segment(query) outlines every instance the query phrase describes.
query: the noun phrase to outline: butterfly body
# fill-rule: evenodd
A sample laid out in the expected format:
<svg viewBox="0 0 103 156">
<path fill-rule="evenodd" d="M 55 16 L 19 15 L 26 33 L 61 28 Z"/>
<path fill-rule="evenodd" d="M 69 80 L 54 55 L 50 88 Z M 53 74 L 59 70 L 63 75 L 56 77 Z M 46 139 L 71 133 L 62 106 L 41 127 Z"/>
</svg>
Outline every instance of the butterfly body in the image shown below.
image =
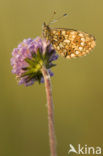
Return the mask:
<svg viewBox="0 0 103 156">
<path fill-rule="evenodd" d="M 71 29 L 65 28 L 51 28 L 47 25 L 44 22 L 43 33 L 43 37 L 50 41 L 50 42 L 58 53 L 63 56 L 67 58 L 71 58 L 83 56 L 89 53 L 95 46 L 96 45 L 94 36 L 91 35 L 87 33 Z"/>
</svg>

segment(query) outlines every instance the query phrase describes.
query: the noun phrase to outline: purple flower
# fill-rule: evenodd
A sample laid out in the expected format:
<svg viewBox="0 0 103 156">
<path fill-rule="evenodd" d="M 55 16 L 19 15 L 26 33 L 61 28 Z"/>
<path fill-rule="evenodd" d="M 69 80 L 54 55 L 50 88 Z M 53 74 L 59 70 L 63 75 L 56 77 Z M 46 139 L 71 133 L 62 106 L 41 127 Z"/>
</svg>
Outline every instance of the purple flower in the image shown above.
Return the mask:
<svg viewBox="0 0 103 156">
<path fill-rule="evenodd" d="M 41 70 L 42 66 L 44 66 L 47 68 L 50 75 L 51 76 L 53 76 L 53 74 L 50 69 L 52 67 L 56 65 L 51 62 L 54 61 L 58 58 L 58 54 L 57 56 L 56 52 L 48 40 L 48 43 L 46 40 L 39 37 L 36 38 L 32 40 L 33 39 L 29 39 L 31 38 L 23 40 L 23 42 L 19 44 L 17 48 L 14 49 L 12 53 L 11 64 L 13 68 L 12 71 L 13 74 L 16 74 L 16 76 L 19 82 L 19 84 L 23 84 L 26 86 L 32 85 L 35 81 L 39 81 L 39 83 L 43 83 L 44 81 L 44 79 Z"/>
</svg>

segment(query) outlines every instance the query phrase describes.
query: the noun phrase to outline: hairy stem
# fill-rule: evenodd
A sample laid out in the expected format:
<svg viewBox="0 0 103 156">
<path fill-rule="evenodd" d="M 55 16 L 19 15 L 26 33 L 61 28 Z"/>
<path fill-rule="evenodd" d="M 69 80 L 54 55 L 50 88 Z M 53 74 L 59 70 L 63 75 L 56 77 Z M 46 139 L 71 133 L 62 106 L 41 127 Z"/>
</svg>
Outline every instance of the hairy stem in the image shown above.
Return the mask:
<svg viewBox="0 0 103 156">
<path fill-rule="evenodd" d="M 56 140 L 55 136 L 54 123 L 54 116 L 53 103 L 52 92 L 51 83 L 50 76 L 47 69 L 46 69 L 44 65 L 41 70 L 44 77 L 45 85 L 47 99 L 48 111 L 48 120 L 49 132 L 49 136 L 50 148 L 51 156 L 57 156 L 56 151 Z"/>
</svg>

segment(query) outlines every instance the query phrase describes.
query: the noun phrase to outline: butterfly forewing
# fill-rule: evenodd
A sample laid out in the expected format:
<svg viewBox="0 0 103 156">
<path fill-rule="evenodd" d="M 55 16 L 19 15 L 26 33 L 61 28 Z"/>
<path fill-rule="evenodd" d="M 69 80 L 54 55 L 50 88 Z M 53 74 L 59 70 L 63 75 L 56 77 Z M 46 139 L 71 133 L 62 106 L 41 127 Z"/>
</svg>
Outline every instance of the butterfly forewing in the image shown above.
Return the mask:
<svg viewBox="0 0 103 156">
<path fill-rule="evenodd" d="M 61 55 L 67 58 L 71 58 L 76 57 L 83 56 L 89 53 L 95 46 L 95 38 L 93 36 L 83 32 L 70 29 L 62 28 L 55 28 L 51 29 L 48 27 L 46 31 L 45 29 L 45 38 L 49 40 L 52 44 L 57 52 Z"/>
</svg>

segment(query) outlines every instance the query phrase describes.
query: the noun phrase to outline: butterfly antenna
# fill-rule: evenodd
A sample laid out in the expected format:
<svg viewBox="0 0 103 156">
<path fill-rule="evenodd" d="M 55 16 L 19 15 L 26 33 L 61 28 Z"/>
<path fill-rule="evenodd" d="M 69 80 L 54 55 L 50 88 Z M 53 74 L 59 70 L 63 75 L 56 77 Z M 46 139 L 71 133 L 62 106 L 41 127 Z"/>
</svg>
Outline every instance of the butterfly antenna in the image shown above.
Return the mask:
<svg viewBox="0 0 103 156">
<path fill-rule="evenodd" d="M 62 18 L 67 16 L 68 15 L 68 11 L 67 13 L 65 13 L 61 16 L 51 21 L 50 24 L 55 23 L 59 20 L 62 19 Z M 70 15 L 70 12 L 69 13 Z"/>
<path fill-rule="evenodd" d="M 56 16 L 56 11 L 54 11 L 48 23 L 48 25 L 51 24 L 51 23 L 54 19 L 55 14 Z"/>
</svg>

